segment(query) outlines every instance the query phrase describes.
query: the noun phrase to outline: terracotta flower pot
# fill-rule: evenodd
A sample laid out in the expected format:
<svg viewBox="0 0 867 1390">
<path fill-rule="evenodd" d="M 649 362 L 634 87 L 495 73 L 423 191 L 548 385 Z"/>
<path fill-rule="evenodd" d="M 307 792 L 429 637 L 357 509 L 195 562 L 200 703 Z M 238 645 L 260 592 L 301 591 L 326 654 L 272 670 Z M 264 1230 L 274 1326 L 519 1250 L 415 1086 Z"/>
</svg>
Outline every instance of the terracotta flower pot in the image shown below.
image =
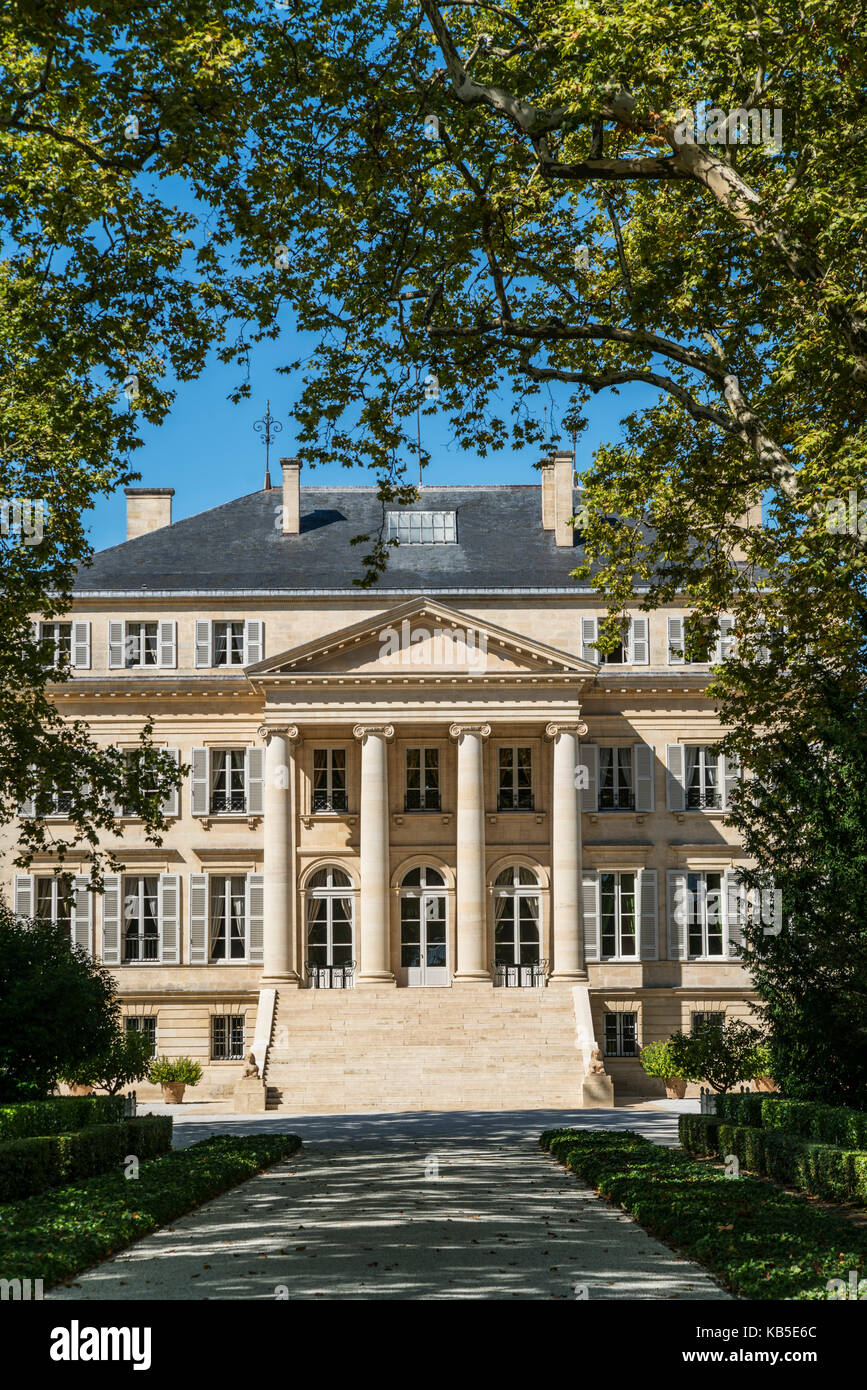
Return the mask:
<svg viewBox="0 0 867 1390">
<path fill-rule="evenodd" d="M 186 1087 L 186 1083 L 178 1082 L 171 1083 L 161 1083 L 163 1099 L 166 1103 L 175 1104 L 182 1104 L 184 1094 Z"/>
<path fill-rule="evenodd" d="M 69 1084 L 69 1092 L 70 1096 L 83 1097 L 91 1095 L 95 1087 L 91 1084 Z"/>
<path fill-rule="evenodd" d="M 687 1083 L 685 1079 L 677 1077 L 669 1077 L 664 1079 L 666 1093 L 667 1099 L 684 1099 Z"/>
</svg>

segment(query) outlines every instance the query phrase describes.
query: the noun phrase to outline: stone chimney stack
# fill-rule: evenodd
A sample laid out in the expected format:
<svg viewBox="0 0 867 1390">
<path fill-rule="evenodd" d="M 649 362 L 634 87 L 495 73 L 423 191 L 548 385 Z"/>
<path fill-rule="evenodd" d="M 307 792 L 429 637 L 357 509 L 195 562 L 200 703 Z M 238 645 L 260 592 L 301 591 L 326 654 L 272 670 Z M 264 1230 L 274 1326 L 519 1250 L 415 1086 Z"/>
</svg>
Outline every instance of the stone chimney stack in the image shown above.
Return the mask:
<svg viewBox="0 0 867 1390">
<path fill-rule="evenodd" d="M 126 539 L 130 540 L 164 527 L 171 525 L 173 488 L 142 488 L 126 487 L 125 494 L 127 499 L 126 520 Z"/>
<path fill-rule="evenodd" d="M 542 465 L 542 523 L 545 530 L 553 530 L 556 545 L 571 548 L 574 544 L 574 528 L 568 524 L 574 515 L 573 494 L 574 457 L 573 451 L 557 451 L 551 459 Z"/>
<path fill-rule="evenodd" d="M 300 479 L 301 463 L 296 459 L 280 459 L 283 475 L 283 520 L 282 531 L 284 535 L 296 535 L 300 533 Z"/>
</svg>

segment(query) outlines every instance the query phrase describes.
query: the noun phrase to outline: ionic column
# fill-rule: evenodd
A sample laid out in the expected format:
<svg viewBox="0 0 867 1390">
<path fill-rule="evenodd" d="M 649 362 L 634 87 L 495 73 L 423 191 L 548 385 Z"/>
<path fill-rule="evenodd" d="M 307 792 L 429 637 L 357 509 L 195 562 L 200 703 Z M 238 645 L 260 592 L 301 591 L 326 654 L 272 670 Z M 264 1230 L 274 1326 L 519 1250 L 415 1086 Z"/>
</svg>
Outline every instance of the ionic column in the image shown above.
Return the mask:
<svg viewBox="0 0 867 1390">
<path fill-rule="evenodd" d="M 487 941 L 487 908 L 484 819 L 484 778 L 483 755 L 484 742 L 491 734 L 491 725 L 454 723 L 449 728 L 450 737 L 458 742 L 458 755 L 456 835 L 457 842 L 456 863 L 457 884 L 456 888 L 457 954 L 455 982 L 490 981 Z"/>
<path fill-rule="evenodd" d="M 581 918 L 582 858 L 579 791 L 578 787 L 579 737 L 587 734 L 587 725 L 580 723 L 548 723 L 545 733 L 553 742 L 552 843 L 552 979 L 580 981 L 587 979 Z"/>
<path fill-rule="evenodd" d="M 259 732 L 266 742 L 264 788 L 264 924 L 263 981 L 297 982 L 299 978 L 295 963 L 294 787 L 295 775 L 293 744 L 299 737 L 299 729 L 295 725 L 282 728 L 262 727 Z"/>
<path fill-rule="evenodd" d="M 394 735 L 393 725 L 356 725 L 352 733 L 361 743 L 360 844 L 360 909 L 358 971 L 358 983 L 393 983 L 394 978 L 389 959 L 390 909 L 389 896 L 389 814 L 387 764 L 387 745 Z"/>
</svg>

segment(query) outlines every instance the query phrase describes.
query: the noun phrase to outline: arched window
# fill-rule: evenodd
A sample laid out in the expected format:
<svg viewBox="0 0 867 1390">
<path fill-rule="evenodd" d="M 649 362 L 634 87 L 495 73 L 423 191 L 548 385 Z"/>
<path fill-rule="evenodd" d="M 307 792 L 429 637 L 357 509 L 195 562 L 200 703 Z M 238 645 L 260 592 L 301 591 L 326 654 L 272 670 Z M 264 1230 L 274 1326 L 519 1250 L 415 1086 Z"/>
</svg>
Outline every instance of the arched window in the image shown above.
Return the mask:
<svg viewBox="0 0 867 1390">
<path fill-rule="evenodd" d="M 528 867 L 515 864 L 499 873 L 493 884 L 495 965 L 500 983 L 538 983 L 535 970 L 530 977 L 522 970 L 513 981 L 511 972 L 520 967 L 538 967 L 540 963 L 540 890 L 537 877 Z"/>
<path fill-rule="evenodd" d="M 328 866 L 316 871 L 307 883 L 307 971 L 311 984 L 317 987 L 348 987 L 353 967 L 353 903 L 350 877 L 345 871 L 335 866 Z"/>
<path fill-rule="evenodd" d="M 430 866 L 419 866 L 407 872 L 401 883 L 400 894 L 401 949 L 400 963 L 402 984 L 418 987 L 441 987 L 449 984 L 447 961 L 447 902 L 444 877 L 440 871 Z"/>
</svg>

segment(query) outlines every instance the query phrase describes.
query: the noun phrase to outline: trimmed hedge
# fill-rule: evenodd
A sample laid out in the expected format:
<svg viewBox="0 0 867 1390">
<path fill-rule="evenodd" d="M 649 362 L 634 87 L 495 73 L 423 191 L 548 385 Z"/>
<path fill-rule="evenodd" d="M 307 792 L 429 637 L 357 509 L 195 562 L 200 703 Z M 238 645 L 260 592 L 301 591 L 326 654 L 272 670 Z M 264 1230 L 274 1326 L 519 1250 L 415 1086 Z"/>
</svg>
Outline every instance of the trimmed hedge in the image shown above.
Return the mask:
<svg viewBox="0 0 867 1390">
<path fill-rule="evenodd" d="M 781 1096 L 758 1093 L 733 1093 L 716 1097 L 716 1117 L 733 1123 L 769 1129 L 785 1130 L 806 1139 L 847 1149 L 867 1149 L 867 1112 L 808 1101 L 785 1099 Z"/>
<path fill-rule="evenodd" d="M 124 1114 L 124 1096 L 104 1096 L 83 1097 L 55 1097 L 44 1101 L 19 1103 L 0 1106 L 0 1142 L 34 1136 L 76 1132 L 91 1126 L 120 1122 Z"/>
<path fill-rule="evenodd" d="M 758 1178 L 743 1177 L 736 1181 L 677 1150 L 665 1149 L 630 1131 L 546 1131 L 539 1142 L 577 1175 L 634 1216 L 652 1234 L 709 1269 L 734 1293 L 745 1298 L 827 1300 L 830 1279 L 847 1279 L 851 1270 L 857 1271 L 859 1279 L 867 1276 L 867 1233 L 839 1215 L 821 1210 L 798 1196 L 782 1192 Z"/>
<path fill-rule="evenodd" d="M 119 1168 L 76 1187 L 56 1189 L 25 1201 L 0 1207 L 0 1278 L 42 1278 L 46 1288 L 72 1276 L 293 1153 L 302 1145 L 298 1136 L 285 1134 L 237 1137 L 217 1136 L 142 1164 L 137 1180 L 126 1179 Z"/>
<path fill-rule="evenodd" d="M 831 1145 L 816 1143 L 781 1129 L 729 1124 L 713 1116 L 681 1115 L 679 1119 L 679 1134 L 682 1148 L 695 1155 L 724 1157 L 733 1153 L 745 1169 L 784 1184 L 797 1187 L 809 1194 L 835 1201 L 867 1204 L 867 1152 L 844 1150 Z"/>
<path fill-rule="evenodd" d="M 777 1103 L 777 1097 L 759 1093 L 730 1093 L 716 1096 L 715 1114 L 717 1119 L 726 1120 L 736 1124 L 744 1124 L 758 1127 L 762 1125 L 762 1108 L 765 1102 Z"/>
<path fill-rule="evenodd" d="M 172 1119 L 167 1116 L 144 1116 L 111 1124 L 92 1125 L 74 1132 L 22 1138 L 0 1144 L 0 1202 L 20 1201 L 53 1187 L 82 1181 L 109 1170 L 131 1154 L 143 1161 L 170 1151 L 172 1141 Z"/>
</svg>

